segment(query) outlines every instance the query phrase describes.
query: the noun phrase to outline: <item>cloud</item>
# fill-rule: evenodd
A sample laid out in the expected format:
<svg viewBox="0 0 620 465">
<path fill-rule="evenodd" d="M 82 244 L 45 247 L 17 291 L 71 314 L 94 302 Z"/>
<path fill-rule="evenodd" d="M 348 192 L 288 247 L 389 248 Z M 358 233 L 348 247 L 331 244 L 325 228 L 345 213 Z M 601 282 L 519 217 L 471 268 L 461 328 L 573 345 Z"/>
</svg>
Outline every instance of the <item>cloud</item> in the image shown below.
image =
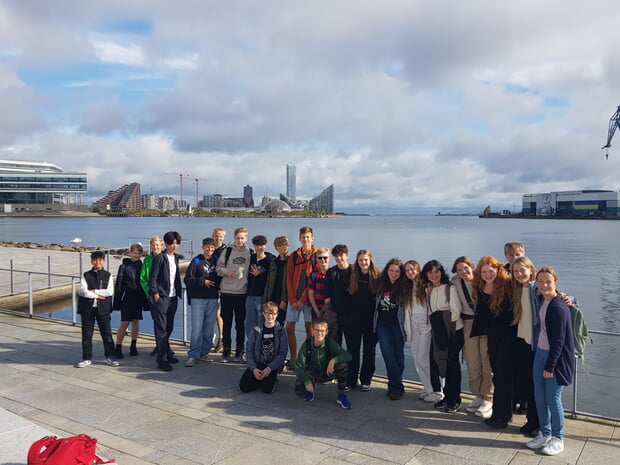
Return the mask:
<svg viewBox="0 0 620 465">
<path fill-rule="evenodd" d="M 382 3 L 336 2 L 223 2 L 188 0 L 181 9 L 167 1 L 54 2 L 37 1 L 0 3 L 0 94 L 5 110 L 0 118 L 0 151 L 33 157 L 89 172 L 89 193 L 94 197 L 129 181 L 143 182 L 143 190 L 169 195 L 179 192 L 178 180 L 162 171 L 181 171 L 210 180 L 199 185 L 201 192 L 240 196 L 245 183 L 253 185 L 256 198 L 266 193 L 275 197 L 285 189 L 285 163 L 297 164 L 299 197 L 310 197 L 334 182 L 336 209 L 423 211 L 451 207 L 477 212 L 489 204 L 497 210 L 519 204 L 523 193 L 586 188 L 615 188 L 620 153 L 613 146 L 609 161 L 602 160 L 608 120 L 619 104 L 620 54 L 614 44 L 619 15 L 612 1 L 597 0 L 592 4 L 524 1 L 509 6 L 486 0 L 457 4 L 444 0 L 428 3 L 388 0 Z"/>
</svg>

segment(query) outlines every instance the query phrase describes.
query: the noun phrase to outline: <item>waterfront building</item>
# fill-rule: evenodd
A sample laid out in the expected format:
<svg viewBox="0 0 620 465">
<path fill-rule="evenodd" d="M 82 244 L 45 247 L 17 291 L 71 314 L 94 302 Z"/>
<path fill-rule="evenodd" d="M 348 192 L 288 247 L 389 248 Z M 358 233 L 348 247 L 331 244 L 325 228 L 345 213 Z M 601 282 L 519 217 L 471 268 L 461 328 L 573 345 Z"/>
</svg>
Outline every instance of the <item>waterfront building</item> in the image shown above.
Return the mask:
<svg viewBox="0 0 620 465">
<path fill-rule="evenodd" d="M 243 195 L 245 206 L 248 208 L 253 208 L 254 206 L 253 191 L 253 187 L 249 185 L 245 185 L 243 189 Z"/>
<path fill-rule="evenodd" d="M 296 197 L 296 167 L 293 163 L 289 163 L 286 167 L 286 196 L 288 200 L 289 198 L 290 203 L 295 204 L 297 200 Z"/>
<path fill-rule="evenodd" d="M 121 210 L 141 208 L 142 206 L 142 197 L 140 191 L 141 187 L 139 183 L 130 183 L 122 186 L 113 191 L 109 191 L 107 195 L 103 197 L 94 203 L 93 206 L 107 210 Z"/>
<path fill-rule="evenodd" d="M 159 197 L 158 200 L 158 209 L 166 211 L 175 209 L 175 199 L 172 197 Z"/>
<path fill-rule="evenodd" d="M 87 174 L 80 172 L 67 172 L 55 164 L 44 162 L 5 159 L 0 161 L 0 204 L 4 204 L 4 210 L 45 210 L 60 209 L 57 207 L 70 205 L 79 206 L 83 205 L 83 195 L 87 190 Z"/>
<path fill-rule="evenodd" d="M 141 200 L 143 208 L 148 209 L 157 209 L 158 207 L 158 198 L 156 195 L 152 194 L 144 194 L 141 196 Z"/>
<path fill-rule="evenodd" d="M 620 193 L 615 191 L 603 190 L 577 190 L 575 191 L 565 191 L 545 193 L 529 194 L 524 194 L 522 198 L 522 214 L 529 216 L 576 216 L 599 217 L 616 217 L 620 215 Z"/>
<path fill-rule="evenodd" d="M 272 213 L 291 212 L 292 210 L 290 206 L 286 202 L 277 199 L 273 199 L 265 203 L 261 208 L 261 212 Z"/>
<path fill-rule="evenodd" d="M 333 191 L 334 187 L 333 184 L 324 189 L 320 194 L 309 201 L 308 208 L 309 210 L 317 212 L 326 212 L 330 213 L 334 211 L 333 195 Z"/>
</svg>

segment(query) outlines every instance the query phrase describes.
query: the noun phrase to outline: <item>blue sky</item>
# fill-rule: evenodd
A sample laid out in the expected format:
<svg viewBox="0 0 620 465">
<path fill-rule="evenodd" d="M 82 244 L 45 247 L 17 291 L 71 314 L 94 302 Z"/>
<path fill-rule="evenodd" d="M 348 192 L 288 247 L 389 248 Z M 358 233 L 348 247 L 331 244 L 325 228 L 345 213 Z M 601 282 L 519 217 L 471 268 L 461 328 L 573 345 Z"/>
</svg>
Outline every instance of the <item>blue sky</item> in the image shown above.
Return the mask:
<svg viewBox="0 0 620 465">
<path fill-rule="evenodd" d="M 161 0 L 86 2 L 75 0 L 17 2 L 0 0 L 0 98 L 4 108 L 0 115 L 0 157 L 50 161 L 67 169 L 89 173 L 89 202 L 124 183 L 140 181 L 144 192 L 179 196 L 179 180 L 162 172 L 183 172 L 200 179 L 199 195 L 215 193 L 239 197 L 245 184 L 253 185 L 256 199 L 285 192 L 285 164 L 297 164 L 297 196 L 309 198 L 334 182 L 337 211 L 447 212 L 479 212 L 488 204 L 495 210 L 518 207 L 523 193 L 581 189 L 617 189 L 619 154 L 613 146 L 608 161 L 600 149 L 605 142 L 608 120 L 620 102 L 620 52 L 615 45 L 619 14 L 612 1 L 574 2 L 516 2 L 507 7 L 492 1 L 427 3 L 393 0 L 365 5 L 351 1 L 249 2 L 184 1 L 182 8 Z M 185 191 L 194 193 L 193 183 L 187 183 Z"/>
</svg>

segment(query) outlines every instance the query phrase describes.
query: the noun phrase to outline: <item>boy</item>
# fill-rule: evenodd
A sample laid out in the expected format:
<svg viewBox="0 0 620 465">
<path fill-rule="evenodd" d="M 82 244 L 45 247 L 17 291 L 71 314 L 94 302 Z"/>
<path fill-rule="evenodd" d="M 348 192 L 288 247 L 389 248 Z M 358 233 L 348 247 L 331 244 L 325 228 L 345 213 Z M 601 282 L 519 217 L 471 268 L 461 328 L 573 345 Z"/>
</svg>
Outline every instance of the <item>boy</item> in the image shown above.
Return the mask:
<svg viewBox="0 0 620 465">
<path fill-rule="evenodd" d="M 295 325 L 302 313 L 304 316 L 305 328 L 307 337 L 310 337 L 312 330 L 312 308 L 308 302 L 307 279 L 315 267 L 315 256 L 316 250 L 313 245 L 313 231 L 311 227 L 302 227 L 299 231 L 299 239 L 302 245 L 288 258 L 287 267 L 286 282 L 288 302 L 286 318 L 286 329 L 291 358 L 287 368 L 292 369 L 294 365 L 295 361 L 297 345 L 295 333 Z"/>
<path fill-rule="evenodd" d="M 357 316 L 349 315 L 351 304 L 351 295 L 348 291 L 349 284 L 352 270 L 348 262 L 348 247 L 343 244 L 337 244 L 332 249 L 332 254 L 337 264 L 327 271 L 325 287 L 326 303 L 331 303 L 331 308 L 335 312 L 337 317 L 333 326 L 330 322 L 330 337 L 334 338 L 338 344 L 342 344 L 342 333 L 346 324 L 345 320 L 349 317 L 349 319 L 357 320 Z"/>
<path fill-rule="evenodd" d="M 154 331 L 156 342 L 158 370 L 167 371 L 172 371 L 171 364 L 178 363 L 178 359 L 173 357 L 169 342 L 169 337 L 173 330 L 174 320 L 179 299 L 182 295 L 181 283 L 179 269 L 179 258 L 175 253 L 181 241 L 181 237 L 177 231 L 169 231 L 164 236 L 165 249 L 163 253 L 154 256 L 148 280 L 149 284 L 149 293 L 152 304 L 151 310 L 154 323 Z"/>
<path fill-rule="evenodd" d="M 283 366 L 288 350 L 286 335 L 282 326 L 277 322 L 278 306 L 273 302 L 267 302 L 262 305 L 264 321 L 262 325 L 254 327 L 249 334 L 246 348 L 247 360 L 247 367 L 240 380 L 239 387 L 242 392 L 250 392 L 260 386 L 264 393 L 273 393 L 277 385 L 277 378 L 278 372 Z"/>
<path fill-rule="evenodd" d="M 263 319 L 262 314 L 262 301 L 267 279 L 267 271 L 274 257 L 271 253 L 265 252 L 267 242 L 267 238 L 261 234 L 252 238 L 254 253 L 251 254 L 246 301 L 245 330 L 247 338 L 255 326 L 262 326 Z"/>
<path fill-rule="evenodd" d="M 507 260 L 505 267 L 506 270 L 509 274 L 511 271 L 511 265 L 516 259 L 521 257 L 526 256 L 525 251 L 525 247 L 523 243 L 514 241 L 516 242 L 507 242 L 504 247 L 504 253 Z"/>
<path fill-rule="evenodd" d="M 317 249 L 316 257 L 317 261 L 317 265 L 314 271 L 312 271 L 308 278 L 307 284 L 308 292 L 308 300 L 313 310 L 313 320 L 317 319 L 323 316 L 322 312 L 325 302 L 325 283 L 326 273 L 329 267 L 329 249 L 323 247 Z M 331 325 L 331 322 L 327 322 Z"/>
<path fill-rule="evenodd" d="M 289 242 L 286 236 L 279 236 L 274 239 L 274 246 L 279 255 L 271 262 L 268 270 L 267 279 L 263 296 L 263 302 L 273 301 L 278 305 L 279 311 L 277 321 L 283 326 L 285 322 L 287 304 L 286 275 L 287 263 L 289 255 L 288 250 L 289 246 Z"/>
<path fill-rule="evenodd" d="M 223 347 L 222 362 L 230 362 L 231 350 L 231 335 L 233 316 L 235 320 L 236 338 L 236 349 L 233 361 L 240 363 L 243 359 L 245 336 L 244 324 L 245 316 L 245 303 L 247 288 L 247 276 L 250 259 L 250 250 L 246 245 L 248 233 L 246 228 L 241 227 L 234 230 L 234 244 L 226 248 L 218 258 L 216 270 L 221 279 L 220 286 L 221 311 L 223 319 Z"/>
<path fill-rule="evenodd" d="M 195 366 L 198 360 L 206 361 L 212 345 L 213 331 L 218 305 L 219 291 L 219 278 L 216 271 L 215 242 L 212 237 L 203 238 L 202 245 L 203 253 L 193 258 L 186 271 L 184 281 L 187 289 L 188 301 L 191 307 L 191 328 L 190 345 L 185 366 L 190 367 Z"/>
<path fill-rule="evenodd" d="M 78 307 L 77 311 L 81 317 L 82 324 L 81 328 L 82 338 L 82 360 L 75 365 L 78 369 L 91 365 L 93 355 L 92 342 L 95 320 L 97 322 L 104 346 L 104 351 L 107 365 L 118 368 L 119 364 L 115 357 L 115 351 L 110 322 L 110 315 L 112 308 L 112 298 L 114 289 L 113 280 L 110 273 L 103 269 L 105 262 L 105 255 L 103 251 L 95 251 L 90 255 L 92 269 L 84 273 L 81 279 L 78 294 Z"/>
<path fill-rule="evenodd" d="M 214 255 L 216 262 L 221 254 L 226 248 L 224 241 L 226 236 L 226 232 L 223 228 L 217 227 L 212 231 L 212 237 L 215 242 L 215 250 Z M 214 352 L 219 353 L 223 351 L 223 342 L 222 338 L 223 330 L 223 321 L 221 315 L 221 309 L 218 301 L 218 307 L 216 315 L 216 322 L 218 330 L 218 340 L 217 344 L 214 342 L 215 347 Z"/>
<path fill-rule="evenodd" d="M 338 392 L 337 403 L 344 409 L 351 409 L 352 406 L 345 393 L 348 370 L 348 363 L 353 357 L 334 341 L 327 337 L 328 329 L 328 322 L 319 318 L 312 323 L 312 336 L 303 343 L 300 349 L 295 365 L 296 380 L 295 391 L 298 395 L 302 395 L 307 402 L 313 401 L 315 396 L 315 382 L 324 383 L 336 379 L 338 384 Z"/>
<path fill-rule="evenodd" d="M 148 281 L 152 263 L 153 257 L 161 253 L 164 244 L 163 239 L 159 236 L 151 236 L 149 243 L 151 253 L 144 258 L 140 274 L 140 283 L 147 299 L 148 310 L 150 311 L 152 319 L 154 315 L 152 311 L 152 301 L 149 295 L 149 286 Z M 151 351 L 150 355 L 153 356 L 157 354 L 157 346 Z M 155 324 L 153 319 L 153 325 Z"/>
</svg>

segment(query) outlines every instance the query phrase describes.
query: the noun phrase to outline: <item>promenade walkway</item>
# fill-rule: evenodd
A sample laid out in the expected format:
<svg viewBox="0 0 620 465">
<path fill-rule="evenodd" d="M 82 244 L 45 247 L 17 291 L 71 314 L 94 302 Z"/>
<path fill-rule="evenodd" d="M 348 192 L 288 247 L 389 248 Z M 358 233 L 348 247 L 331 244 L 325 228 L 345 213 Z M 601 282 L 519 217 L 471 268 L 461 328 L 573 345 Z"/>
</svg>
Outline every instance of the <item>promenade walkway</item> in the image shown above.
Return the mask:
<svg viewBox="0 0 620 465">
<path fill-rule="evenodd" d="M 489 430 L 476 416 L 462 412 L 451 414 L 438 412 L 418 398 L 419 387 L 409 384 L 402 401 L 389 401 L 383 380 L 374 380 L 371 392 L 352 391 L 353 410 L 342 410 L 335 402 L 335 385 L 320 385 L 315 402 L 305 403 L 293 393 L 293 376 L 285 372 L 276 392 L 271 395 L 259 393 L 241 394 L 237 387 L 243 365 L 200 362 L 195 368 L 185 368 L 181 363 L 170 373 L 155 371 L 155 362 L 148 354 L 153 342 L 147 338 L 139 341 L 139 357 L 126 357 L 119 369 L 106 366 L 100 356 L 90 368 L 77 369 L 72 366 L 80 354 L 80 330 L 78 326 L 0 312 L 0 464 L 26 464 L 26 450 L 33 441 L 48 433 L 63 436 L 85 433 L 98 438 L 102 454 L 122 465 L 162 464 L 299 465 L 380 465 L 396 464 L 419 465 L 526 465 L 559 463 L 620 465 L 620 432 L 616 424 L 566 420 L 566 452 L 552 459 L 526 449 L 518 428 L 524 417 L 515 416 L 515 424 L 502 431 Z M 183 361 L 186 348 L 176 345 L 175 349 Z M 101 342 L 95 341 L 95 354 L 102 354 Z"/>
</svg>

